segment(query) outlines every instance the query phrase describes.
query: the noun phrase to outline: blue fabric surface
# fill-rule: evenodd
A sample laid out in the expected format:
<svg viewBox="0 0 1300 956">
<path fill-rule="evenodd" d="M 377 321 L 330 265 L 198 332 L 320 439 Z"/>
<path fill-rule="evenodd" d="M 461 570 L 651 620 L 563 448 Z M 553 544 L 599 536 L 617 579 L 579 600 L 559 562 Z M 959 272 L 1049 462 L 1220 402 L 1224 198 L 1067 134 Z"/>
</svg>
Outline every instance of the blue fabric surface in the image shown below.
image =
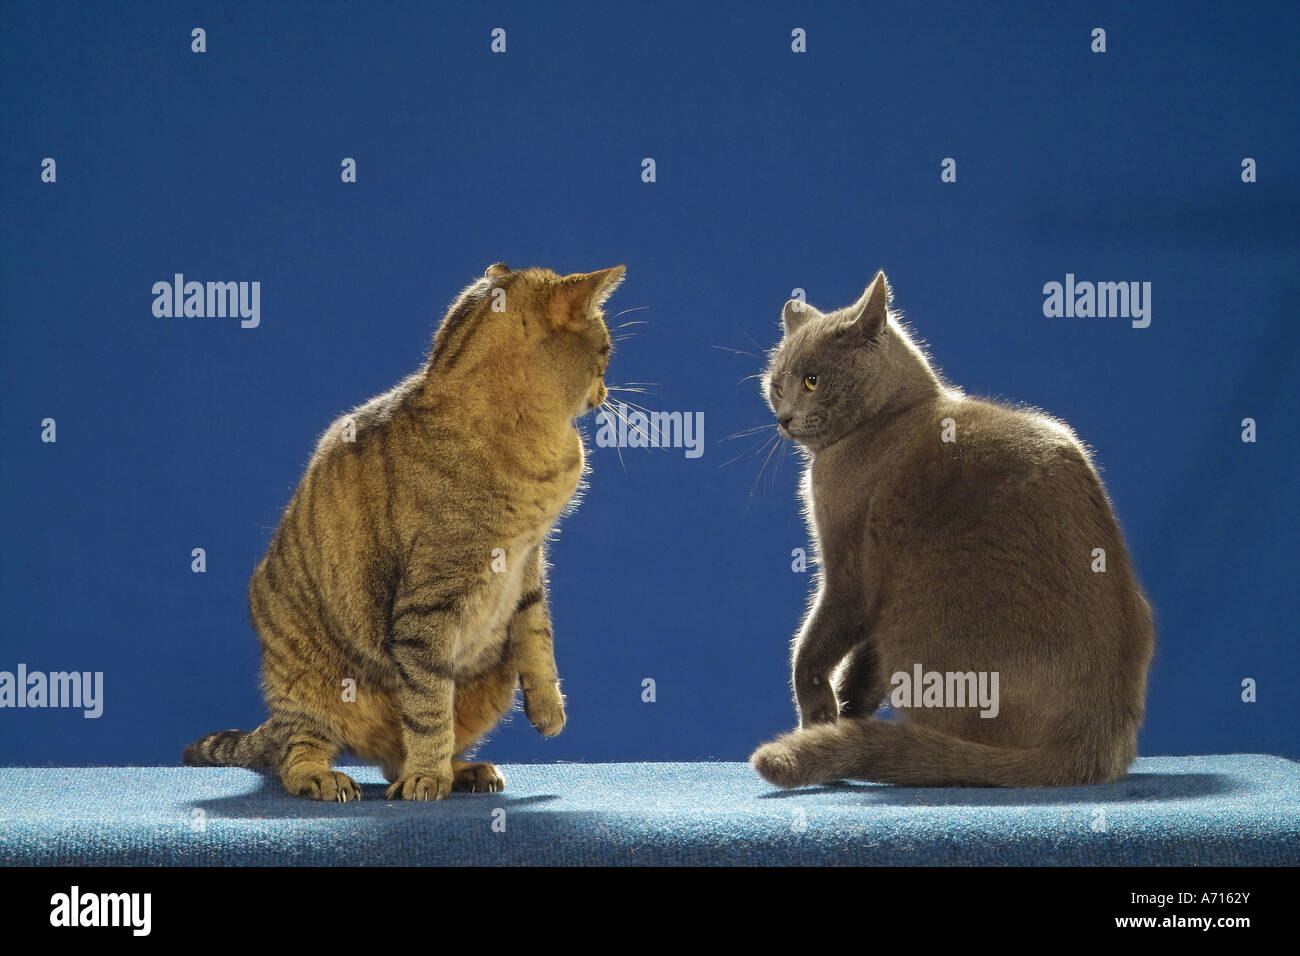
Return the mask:
<svg viewBox="0 0 1300 956">
<path fill-rule="evenodd" d="M 1235 755 L 1139 759 L 1130 778 L 1113 785 L 1049 790 L 907 789 L 856 783 L 782 793 L 771 788 L 742 763 L 557 764 L 503 766 L 508 788 L 500 794 L 456 794 L 442 804 L 388 802 L 377 770 L 346 768 L 363 786 L 365 799 L 361 804 L 323 804 L 287 796 L 275 779 L 248 770 L 199 768 L 0 768 L 0 864 L 190 864 L 684 864 L 1063 865 L 1068 864 L 1187 865 L 1295 864 L 1300 861 L 1300 764 L 1274 756 Z"/>
</svg>

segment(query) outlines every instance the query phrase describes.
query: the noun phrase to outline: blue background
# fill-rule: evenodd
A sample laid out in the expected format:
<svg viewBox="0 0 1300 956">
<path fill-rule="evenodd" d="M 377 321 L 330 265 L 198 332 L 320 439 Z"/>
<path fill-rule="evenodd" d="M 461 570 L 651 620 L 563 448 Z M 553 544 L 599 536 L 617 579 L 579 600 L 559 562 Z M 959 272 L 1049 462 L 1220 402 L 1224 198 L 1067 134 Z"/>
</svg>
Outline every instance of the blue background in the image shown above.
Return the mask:
<svg viewBox="0 0 1300 956">
<path fill-rule="evenodd" d="M 737 758 L 793 722 L 785 658 L 811 582 L 791 569 L 791 549 L 807 544 L 795 497 L 797 458 L 729 460 L 762 440 L 722 438 L 770 420 L 752 379 L 794 287 L 825 309 L 850 303 L 880 266 L 948 378 L 972 392 L 1032 403 L 1066 419 L 1095 451 L 1159 621 L 1141 753 L 1299 752 L 1296 627 L 1297 133 L 1296 4 L 1103 4 L 678 6 L 655 4 L 247 4 L 5 4 L 1 22 L 0 429 L 0 669 L 103 670 L 106 711 L 97 721 L 73 711 L 0 710 L 0 763 L 20 764 L 172 763 L 199 734 L 263 720 L 245 586 L 320 432 L 331 419 L 417 368 L 447 301 L 494 260 L 574 272 L 628 263 L 628 278 L 608 309 L 645 322 L 616 350 L 610 381 L 656 382 L 649 407 L 705 413 L 706 455 L 695 461 L 674 450 L 594 450 L 590 490 L 553 547 L 552 603 L 570 722 L 561 738 L 543 742 L 517 715 L 483 752 L 496 761 Z M 261 281 L 262 326 L 243 330 L 235 319 L 153 318 L 151 285 L 179 271 L 191 279 Z M 1042 286 L 1070 272 L 1082 279 L 1152 282 L 1152 321 L 1044 318 Z M 507 28 L 508 53 L 489 53 L 489 32 Z M 357 158 L 358 183 L 340 182 L 341 158 Z M 791 53 L 791 28 L 807 29 L 808 53 Z M 44 417 L 58 420 L 57 445 L 39 441 Z M 1108 53 L 1089 52 L 1095 26 L 1108 30 Z M 207 574 L 190 573 L 193 547 L 207 549 Z M 942 158 L 957 159 L 958 182 L 940 183 Z M 1257 704 L 1239 700 L 1244 677 L 1259 681 Z M 1258 420 L 1258 443 L 1240 441 L 1242 418 Z M 207 29 L 207 53 L 189 52 L 194 26 Z M 57 159 L 58 183 L 39 181 L 45 156 Z M 1257 159 L 1259 183 L 1240 180 L 1245 156 Z M 658 182 L 641 182 L 642 158 L 656 158 Z M 641 702 L 644 677 L 657 681 L 657 703 Z"/>
</svg>

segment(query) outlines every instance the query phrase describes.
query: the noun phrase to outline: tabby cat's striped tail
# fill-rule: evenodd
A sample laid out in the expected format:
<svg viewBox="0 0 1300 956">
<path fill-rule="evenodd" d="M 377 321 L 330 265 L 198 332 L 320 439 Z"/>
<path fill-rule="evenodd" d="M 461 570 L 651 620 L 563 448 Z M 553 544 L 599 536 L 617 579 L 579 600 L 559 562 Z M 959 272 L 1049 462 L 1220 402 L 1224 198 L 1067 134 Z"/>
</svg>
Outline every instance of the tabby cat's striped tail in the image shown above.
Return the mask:
<svg viewBox="0 0 1300 956">
<path fill-rule="evenodd" d="M 268 721 L 252 731 L 227 730 L 206 735 L 186 748 L 183 755 L 184 764 L 191 766 L 232 766 L 249 768 L 273 765 L 280 741 L 272 726 L 272 722 Z"/>
</svg>

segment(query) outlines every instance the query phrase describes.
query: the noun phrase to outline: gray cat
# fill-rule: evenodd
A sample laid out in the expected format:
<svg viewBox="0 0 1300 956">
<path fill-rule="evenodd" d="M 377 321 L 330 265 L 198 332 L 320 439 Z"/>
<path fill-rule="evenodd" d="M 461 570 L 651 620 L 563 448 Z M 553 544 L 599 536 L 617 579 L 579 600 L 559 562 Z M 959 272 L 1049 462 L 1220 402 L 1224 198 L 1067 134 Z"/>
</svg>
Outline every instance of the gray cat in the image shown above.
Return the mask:
<svg viewBox="0 0 1300 956">
<path fill-rule="evenodd" d="M 793 685 L 800 727 L 757 749 L 750 762 L 765 779 L 784 788 L 854 778 L 910 786 L 1058 786 L 1108 782 L 1123 777 L 1134 758 L 1154 637 L 1151 611 L 1138 583 L 1104 489 L 1086 451 L 1067 426 L 1035 411 L 974 399 L 943 383 L 889 309 L 889 288 L 882 271 L 854 305 L 826 315 L 794 299 L 783 309 L 784 334 L 762 381 L 782 436 L 802 445 L 809 462 L 801 485 L 820 567 L 815 598 L 793 646 Z M 872 717 L 885 701 L 899 714 L 895 721 Z"/>
</svg>

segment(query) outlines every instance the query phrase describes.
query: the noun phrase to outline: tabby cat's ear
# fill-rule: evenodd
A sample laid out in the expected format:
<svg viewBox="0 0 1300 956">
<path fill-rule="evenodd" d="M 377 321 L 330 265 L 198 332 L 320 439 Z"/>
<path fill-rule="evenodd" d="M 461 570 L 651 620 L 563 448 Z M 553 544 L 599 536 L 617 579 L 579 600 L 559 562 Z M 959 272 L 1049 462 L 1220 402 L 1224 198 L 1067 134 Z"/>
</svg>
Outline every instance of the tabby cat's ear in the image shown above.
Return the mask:
<svg viewBox="0 0 1300 956">
<path fill-rule="evenodd" d="M 785 335 L 790 335 L 805 323 L 812 317 L 822 315 L 819 311 L 801 299 L 791 299 L 784 306 L 782 316 L 782 323 Z"/>
<path fill-rule="evenodd" d="M 858 301 L 849 309 L 845 327 L 852 329 L 865 338 L 873 338 L 886 324 L 890 292 L 887 279 L 883 271 L 879 271 Z"/>
<path fill-rule="evenodd" d="M 507 275 L 511 272 L 510 268 L 503 262 L 497 262 L 486 268 L 484 275 L 487 278 L 496 278 Z"/>
<path fill-rule="evenodd" d="M 625 266 L 619 265 L 611 268 L 590 273 L 570 275 L 560 279 L 554 288 L 552 298 L 552 318 L 557 328 L 576 327 L 590 319 L 594 313 L 598 312 L 622 281 L 626 270 Z"/>
</svg>

